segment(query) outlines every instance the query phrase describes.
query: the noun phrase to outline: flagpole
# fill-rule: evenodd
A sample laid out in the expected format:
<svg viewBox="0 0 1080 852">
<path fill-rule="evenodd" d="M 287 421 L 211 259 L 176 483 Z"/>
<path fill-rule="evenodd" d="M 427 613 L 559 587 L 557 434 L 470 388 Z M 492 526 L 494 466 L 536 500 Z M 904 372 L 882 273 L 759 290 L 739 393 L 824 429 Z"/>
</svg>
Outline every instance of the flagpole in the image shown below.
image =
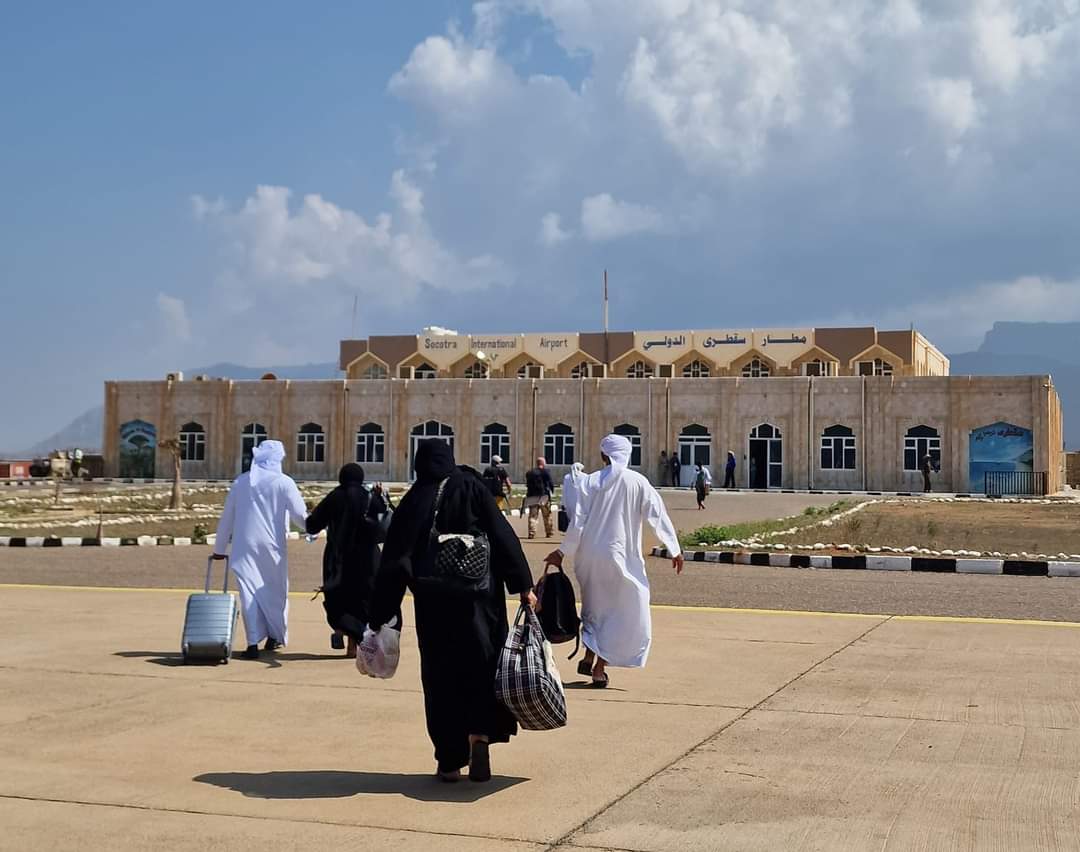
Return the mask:
<svg viewBox="0 0 1080 852">
<path fill-rule="evenodd" d="M 603 270 L 603 324 L 604 338 L 605 360 L 605 373 L 609 369 L 610 363 L 609 338 L 609 311 L 608 284 L 607 269 Z"/>
</svg>

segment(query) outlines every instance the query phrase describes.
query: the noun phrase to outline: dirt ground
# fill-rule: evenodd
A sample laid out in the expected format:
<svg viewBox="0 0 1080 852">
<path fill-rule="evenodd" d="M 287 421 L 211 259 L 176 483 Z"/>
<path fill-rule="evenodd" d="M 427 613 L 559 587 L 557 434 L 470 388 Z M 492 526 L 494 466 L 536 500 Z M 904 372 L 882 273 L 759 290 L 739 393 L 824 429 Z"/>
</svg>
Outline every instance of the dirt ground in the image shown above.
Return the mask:
<svg viewBox="0 0 1080 852">
<path fill-rule="evenodd" d="M 793 534 L 775 536 L 774 540 L 787 544 L 844 544 L 899 548 L 914 546 L 936 550 L 969 550 L 985 552 L 1044 554 L 1080 554 L 1080 503 L 1067 502 L 1051 504 L 975 502 L 971 503 L 948 503 L 913 500 L 873 504 L 837 522 L 831 527 L 818 526 Z"/>
</svg>

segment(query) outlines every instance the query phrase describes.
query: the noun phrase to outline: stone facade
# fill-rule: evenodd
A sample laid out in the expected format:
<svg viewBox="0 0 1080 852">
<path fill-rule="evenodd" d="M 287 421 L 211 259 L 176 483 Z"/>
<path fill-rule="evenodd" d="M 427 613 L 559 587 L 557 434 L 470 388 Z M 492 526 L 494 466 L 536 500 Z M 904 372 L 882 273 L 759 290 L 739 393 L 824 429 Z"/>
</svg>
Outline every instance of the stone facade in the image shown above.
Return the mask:
<svg viewBox="0 0 1080 852">
<path fill-rule="evenodd" d="M 374 452 L 362 461 L 371 480 L 407 481 L 414 430 L 452 433 L 458 462 L 481 467 L 482 433 L 493 424 L 509 436 L 510 451 L 504 454 L 512 478 L 519 483 L 558 423 L 572 436 L 575 456 L 591 470 L 599 466 L 599 439 L 621 426 L 639 435 L 642 472 L 657 481 L 659 454 L 693 442 L 708 449 L 710 467 L 719 486 L 727 450 L 736 453 L 738 486 L 883 490 L 921 489 L 921 474 L 904 470 L 907 430 L 928 426 L 940 446 L 941 472 L 933 477 L 935 491 L 969 491 L 982 486 L 969 480 L 969 442 L 974 431 L 997 423 L 1008 429 L 1031 430 L 1031 467 L 1048 473 L 1050 490 L 1059 490 L 1065 480 L 1060 403 L 1049 377 L 893 376 L 889 377 L 653 378 L 597 378 L 278 381 L 183 380 L 106 382 L 105 391 L 106 475 L 122 475 L 120 434 L 131 434 L 131 423 L 159 436 L 178 434 L 187 423 L 201 430 L 190 446 L 202 459 L 182 463 L 187 478 L 234 478 L 243 468 L 243 429 L 259 423 L 263 436 L 281 439 L 287 447 L 286 471 L 300 479 L 335 479 L 341 463 L 357 459 L 357 433 L 368 426 L 365 448 Z M 822 438 L 834 426 L 847 436 L 829 445 L 854 466 L 823 469 Z M 772 481 L 752 481 L 750 475 L 770 463 L 760 453 L 773 453 Z M 166 475 L 170 467 L 166 454 L 158 448 L 152 464 L 157 475 Z M 568 468 L 555 464 L 552 472 L 559 478 Z M 302 449 L 320 461 L 299 459 Z"/>
</svg>

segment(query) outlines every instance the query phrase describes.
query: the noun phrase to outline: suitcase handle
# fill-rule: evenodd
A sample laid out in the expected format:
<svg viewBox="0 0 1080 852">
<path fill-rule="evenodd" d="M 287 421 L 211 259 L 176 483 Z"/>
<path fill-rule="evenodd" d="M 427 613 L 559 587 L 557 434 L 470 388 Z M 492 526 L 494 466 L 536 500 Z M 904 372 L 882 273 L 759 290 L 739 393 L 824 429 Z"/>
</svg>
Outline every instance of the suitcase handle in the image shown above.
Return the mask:
<svg viewBox="0 0 1080 852">
<path fill-rule="evenodd" d="M 207 561 L 207 569 L 204 587 L 206 593 L 210 593 L 210 582 L 212 570 L 212 566 L 214 561 L 212 554 Z M 229 557 L 226 553 L 224 557 L 224 564 L 223 593 L 227 593 L 228 589 L 229 563 Z"/>
</svg>

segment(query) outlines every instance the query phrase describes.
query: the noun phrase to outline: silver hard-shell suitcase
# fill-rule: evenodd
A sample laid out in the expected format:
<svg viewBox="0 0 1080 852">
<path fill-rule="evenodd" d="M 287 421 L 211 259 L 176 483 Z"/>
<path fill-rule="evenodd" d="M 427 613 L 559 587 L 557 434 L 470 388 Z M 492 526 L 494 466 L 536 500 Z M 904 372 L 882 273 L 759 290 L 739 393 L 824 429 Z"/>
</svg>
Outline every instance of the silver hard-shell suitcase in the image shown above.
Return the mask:
<svg viewBox="0 0 1080 852">
<path fill-rule="evenodd" d="M 239 612 L 236 597 L 228 592 L 229 561 L 226 556 L 222 593 L 210 592 L 210 583 L 213 559 L 208 558 L 204 593 L 195 593 L 188 597 L 181 647 L 184 663 L 194 660 L 219 660 L 227 664 L 231 658 L 234 632 Z"/>
</svg>

